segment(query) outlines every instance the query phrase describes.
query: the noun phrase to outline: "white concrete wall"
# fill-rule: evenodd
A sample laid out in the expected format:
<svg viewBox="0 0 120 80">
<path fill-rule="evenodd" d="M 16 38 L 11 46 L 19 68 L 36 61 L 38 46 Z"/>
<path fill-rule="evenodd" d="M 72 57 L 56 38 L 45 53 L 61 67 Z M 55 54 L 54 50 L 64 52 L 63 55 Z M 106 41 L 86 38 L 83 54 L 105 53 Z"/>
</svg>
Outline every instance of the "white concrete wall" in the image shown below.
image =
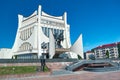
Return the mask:
<svg viewBox="0 0 120 80">
<path fill-rule="evenodd" d="M 9 51 L 10 53 L 11 49 L 5 48 L 1 48 L 0 51 L 0 59 L 9 58 L 10 56 L 9 55 Z"/>
</svg>

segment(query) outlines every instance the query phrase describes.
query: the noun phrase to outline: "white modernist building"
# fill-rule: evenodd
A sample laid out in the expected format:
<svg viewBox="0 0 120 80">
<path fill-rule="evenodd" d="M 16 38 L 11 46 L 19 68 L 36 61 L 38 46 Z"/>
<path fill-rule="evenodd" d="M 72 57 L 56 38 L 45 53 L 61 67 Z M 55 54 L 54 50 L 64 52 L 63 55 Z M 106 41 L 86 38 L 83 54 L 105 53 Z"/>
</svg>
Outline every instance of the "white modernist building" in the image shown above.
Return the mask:
<svg viewBox="0 0 120 80">
<path fill-rule="evenodd" d="M 54 16 L 49 15 L 42 11 L 41 6 L 39 6 L 38 10 L 36 10 L 33 14 L 28 17 L 23 17 L 22 15 L 18 15 L 18 28 L 14 44 L 12 48 L 12 49 L 7 50 L 3 49 L 0 50 L 0 58 L 15 58 L 19 59 L 28 58 L 32 58 L 36 59 L 37 58 L 41 58 L 43 54 L 41 53 L 45 53 L 45 54 L 47 58 L 51 58 L 56 57 L 55 55 L 60 53 L 64 53 L 70 55 L 67 57 L 72 58 L 77 58 L 77 55 L 80 55 L 83 59 L 83 50 L 82 39 L 82 35 L 80 35 L 80 36 L 73 46 L 71 46 L 70 35 L 70 25 L 67 24 L 67 13 L 65 12 L 63 16 L 56 17 Z"/>
</svg>

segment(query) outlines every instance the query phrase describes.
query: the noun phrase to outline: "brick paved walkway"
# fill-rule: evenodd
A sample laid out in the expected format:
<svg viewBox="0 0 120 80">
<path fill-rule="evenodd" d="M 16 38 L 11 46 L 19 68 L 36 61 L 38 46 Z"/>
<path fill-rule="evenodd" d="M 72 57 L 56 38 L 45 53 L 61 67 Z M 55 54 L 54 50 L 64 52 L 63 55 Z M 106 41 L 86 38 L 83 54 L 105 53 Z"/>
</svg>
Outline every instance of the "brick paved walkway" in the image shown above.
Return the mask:
<svg viewBox="0 0 120 80">
<path fill-rule="evenodd" d="M 76 72 L 72 74 L 58 75 L 51 75 L 49 74 L 45 75 L 41 75 L 37 74 L 32 76 L 28 76 L 22 77 L 22 76 L 18 78 L 17 77 L 15 78 L 11 77 L 13 78 L 8 77 L 10 78 L 7 78 L 3 77 L 5 78 L 0 78 L 0 80 L 120 80 L 120 71 L 106 72 L 90 72 L 82 71 L 80 72 Z"/>
</svg>

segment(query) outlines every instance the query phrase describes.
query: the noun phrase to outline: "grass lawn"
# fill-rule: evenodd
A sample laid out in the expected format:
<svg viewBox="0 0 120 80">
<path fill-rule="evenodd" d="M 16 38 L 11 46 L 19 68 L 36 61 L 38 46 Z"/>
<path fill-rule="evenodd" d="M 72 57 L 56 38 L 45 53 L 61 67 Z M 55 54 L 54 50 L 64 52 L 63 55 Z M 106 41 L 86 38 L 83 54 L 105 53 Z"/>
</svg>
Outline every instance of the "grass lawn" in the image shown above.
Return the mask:
<svg viewBox="0 0 120 80">
<path fill-rule="evenodd" d="M 32 73 L 36 72 L 36 70 L 37 66 L 12 66 L 8 67 L 9 66 L 5 67 L 0 67 L 0 75 L 13 74 L 21 74 L 28 73 Z"/>
</svg>

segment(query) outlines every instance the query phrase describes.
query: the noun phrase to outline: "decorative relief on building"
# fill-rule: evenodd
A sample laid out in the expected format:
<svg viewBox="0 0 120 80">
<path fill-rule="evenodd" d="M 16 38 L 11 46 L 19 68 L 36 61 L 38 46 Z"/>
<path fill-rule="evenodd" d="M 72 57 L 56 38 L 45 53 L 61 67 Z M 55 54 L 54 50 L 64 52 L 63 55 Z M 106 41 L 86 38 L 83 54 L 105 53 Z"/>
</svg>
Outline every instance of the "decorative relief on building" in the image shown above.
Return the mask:
<svg viewBox="0 0 120 80">
<path fill-rule="evenodd" d="M 36 23 L 38 22 L 36 21 L 26 24 L 22 25 L 22 28 L 21 26 L 20 30 L 28 27 L 35 24 Z"/>
<path fill-rule="evenodd" d="M 52 26 L 64 27 L 64 23 L 56 22 L 48 20 L 42 19 L 41 20 L 41 24 L 46 24 Z"/>
<path fill-rule="evenodd" d="M 25 41 L 30 38 L 30 37 L 32 34 L 34 30 L 34 27 L 30 27 L 32 28 L 28 28 L 20 32 L 20 39 L 24 41 Z"/>
<path fill-rule="evenodd" d="M 19 46 L 19 51 L 32 51 L 33 47 L 29 42 L 23 42 L 25 43 L 21 44 L 20 48 Z"/>
</svg>

